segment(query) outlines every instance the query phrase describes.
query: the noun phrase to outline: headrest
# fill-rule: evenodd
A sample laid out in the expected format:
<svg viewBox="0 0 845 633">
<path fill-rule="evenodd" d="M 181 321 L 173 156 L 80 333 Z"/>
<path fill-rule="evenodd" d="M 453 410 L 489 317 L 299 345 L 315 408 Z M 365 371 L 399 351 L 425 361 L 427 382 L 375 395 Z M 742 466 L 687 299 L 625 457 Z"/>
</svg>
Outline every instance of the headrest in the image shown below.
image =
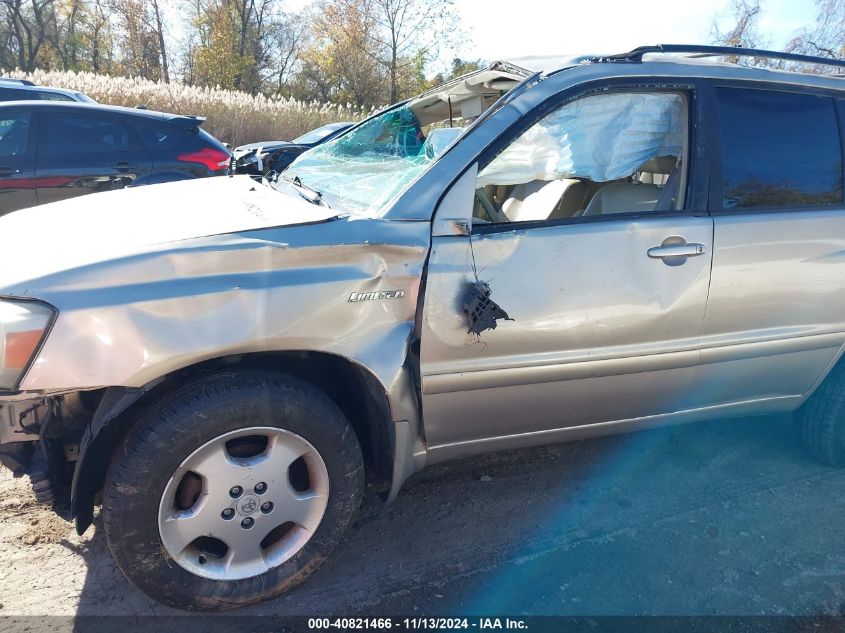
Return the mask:
<svg viewBox="0 0 845 633">
<path fill-rule="evenodd" d="M 674 156 L 662 156 L 652 158 L 643 163 L 637 171 L 642 172 L 656 174 L 670 174 L 674 168 L 677 162 L 677 158 Z"/>
</svg>

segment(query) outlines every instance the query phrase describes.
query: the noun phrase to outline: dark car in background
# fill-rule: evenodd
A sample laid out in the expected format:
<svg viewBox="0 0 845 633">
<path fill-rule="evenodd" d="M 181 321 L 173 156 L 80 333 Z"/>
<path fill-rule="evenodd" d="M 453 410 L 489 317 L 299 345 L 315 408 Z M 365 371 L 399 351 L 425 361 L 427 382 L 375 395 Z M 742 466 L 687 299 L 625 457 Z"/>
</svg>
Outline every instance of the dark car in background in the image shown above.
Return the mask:
<svg viewBox="0 0 845 633">
<path fill-rule="evenodd" d="M 235 148 L 233 152 L 235 173 L 263 176 L 272 171 L 280 172 L 287 168 L 294 159 L 307 150 L 335 138 L 353 126 L 351 122 L 338 122 L 324 125 L 296 138 L 292 141 L 266 141 L 243 145 Z"/>
<path fill-rule="evenodd" d="M 0 215 L 19 209 L 91 193 L 138 185 L 151 184 L 227 174 L 231 153 L 223 144 L 202 129 L 203 118 L 87 103 L 22 101 L 0 104 Z"/>
<path fill-rule="evenodd" d="M 0 102 L 30 100 L 95 103 L 93 99 L 78 91 L 53 87 L 42 87 L 29 80 L 9 78 L 0 78 Z"/>
</svg>

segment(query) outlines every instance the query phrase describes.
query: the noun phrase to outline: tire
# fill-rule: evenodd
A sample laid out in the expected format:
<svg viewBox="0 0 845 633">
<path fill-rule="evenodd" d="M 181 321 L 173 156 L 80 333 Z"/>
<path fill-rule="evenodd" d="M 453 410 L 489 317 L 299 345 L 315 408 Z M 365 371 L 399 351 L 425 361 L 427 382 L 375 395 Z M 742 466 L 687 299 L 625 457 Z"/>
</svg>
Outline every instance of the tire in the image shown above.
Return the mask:
<svg viewBox="0 0 845 633">
<path fill-rule="evenodd" d="M 194 380 L 151 406 L 134 425 L 116 451 L 106 476 L 103 499 L 104 525 L 110 551 L 119 568 L 131 583 L 158 602 L 183 610 L 226 610 L 255 603 L 279 595 L 304 580 L 324 561 L 342 537 L 359 507 L 364 485 L 363 457 L 356 434 L 339 408 L 319 389 L 294 377 L 279 373 L 243 371 L 218 374 Z M 302 495 L 308 515 L 300 524 L 289 522 L 274 529 L 283 535 L 273 550 L 262 549 L 270 534 L 259 544 L 259 557 L 242 556 L 249 565 L 234 557 L 239 551 L 252 552 L 253 546 L 228 548 L 228 543 L 260 535 L 285 516 L 286 506 L 278 502 L 265 517 L 265 502 L 257 512 L 251 498 L 264 501 L 254 480 L 237 479 L 243 473 L 267 480 L 268 493 Z M 181 542 L 174 546 L 171 542 L 187 530 L 172 530 L 186 516 L 212 527 L 180 552 Z M 290 460 L 289 445 L 309 451 L 300 464 L 305 470 L 305 493 L 294 489 L 293 465 L 277 467 Z M 206 471 L 199 476 L 179 472 L 199 465 Z M 253 457 L 265 435 L 268 439 L 265 451 Z M 235 486 L 244 489 L 239 498 L 230 499 Z M 251 519 L 256 530 L 247 532 L 243 524 Z M 224 454 L 225 466 L 210 457 Z M 257 575 L 249 575 L 263 565 L 268 568 Z M 235 513 L 232 521 L 223 521 L 226 513 Z M 233 457 L 234 450 L 249 457 Z M 191 486 L 202 486 L 201 494 Z"/>
<path fill-rule="evenodd" d="M 802 442 L 807 451 L 816 459 L 831 466 L 840 467 L 845 466 L 845 363 L 839 362 L 806 403 L 799 409 L 797 417 L 798 431 Z"/>
</svg>

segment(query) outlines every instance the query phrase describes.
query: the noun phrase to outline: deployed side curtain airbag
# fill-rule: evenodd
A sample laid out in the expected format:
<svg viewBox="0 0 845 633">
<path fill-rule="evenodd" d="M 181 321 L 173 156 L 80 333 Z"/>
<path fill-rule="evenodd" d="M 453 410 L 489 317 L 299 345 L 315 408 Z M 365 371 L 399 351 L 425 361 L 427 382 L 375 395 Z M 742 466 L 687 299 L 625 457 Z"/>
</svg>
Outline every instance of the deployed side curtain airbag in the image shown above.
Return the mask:
<svg viewBox="0 0 845 633">
<path fill-rule="evenodd" d="M 630 176 L 647 160 L 660 156 L 679 156 L 682 150 L 684 129 L 684 98 L 678 94 L 664 93 L 621 93 L 585 97 L 567 104 L 548 115 L 530 128 L 481 171 L 476 186 L 521 184 L 537 180 L 548 181 L 564 178 L 586 178 L 596 182 L 604 182 Z"/>
</svg>

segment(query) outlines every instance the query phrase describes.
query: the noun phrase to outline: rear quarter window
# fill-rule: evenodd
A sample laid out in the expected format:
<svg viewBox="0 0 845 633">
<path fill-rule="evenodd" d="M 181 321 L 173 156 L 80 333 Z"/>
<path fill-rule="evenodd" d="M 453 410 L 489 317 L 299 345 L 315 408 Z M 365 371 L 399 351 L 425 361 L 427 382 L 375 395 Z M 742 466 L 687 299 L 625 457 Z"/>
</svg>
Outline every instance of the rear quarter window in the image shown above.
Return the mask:
<svg viewBox="0 0 845 633">
<path fill-rule="evenodd" d="M 716 88 L 719 112 L 722 153 L 722 205 L 725 209 L 748 208 L 820 206 L 843 204 L 843 175 L 842 152 L 835 105 L 831 97 L 775 91 L 734 88 Z"/>
<path fill-rule="evenodd" d="M 39 100 L 50 101 L 71 102 L 75 100 L 71 97 L 62 93 L 47 91 L 42 90 L 35 93 Z"/>
<path fill-rule="evenodd" d="M 133 118 L 131 125 L 146 146 L 152 150 L 167 150 L 185 144 L 189 141 L 190 135 L 184 131 L 177 128 L 163 121 L 158 121 L 150 119 L 138 118 Z"/>
</svg>

